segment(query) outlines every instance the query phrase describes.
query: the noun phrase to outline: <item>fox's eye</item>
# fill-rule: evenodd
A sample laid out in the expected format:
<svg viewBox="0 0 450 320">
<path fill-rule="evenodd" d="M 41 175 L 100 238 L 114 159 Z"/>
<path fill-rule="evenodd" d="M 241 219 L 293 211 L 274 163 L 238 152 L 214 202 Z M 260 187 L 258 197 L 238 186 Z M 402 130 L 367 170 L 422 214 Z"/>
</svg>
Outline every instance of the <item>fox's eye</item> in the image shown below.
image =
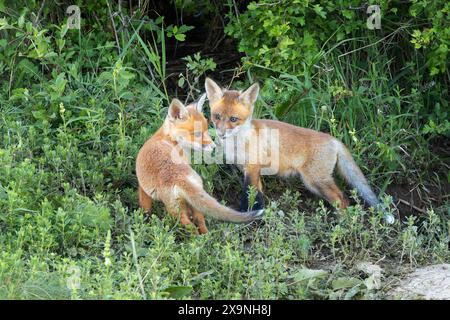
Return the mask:
<svg viewBox="0 0 450 320">
<path fill-rule="evenodd" d="M 202 132 L 194 132 L 194 136 L 197 138 L 203 137 L 202 136 Z"/>
<path fill-rule="evenodd" d="M 230 121 L 233 122 L 235 122 L 239 119 L 235 117 L 234 117 L 230 117 Z"/>
<path fill-rule="evenodd" d="M 216 120 L 220 120 L 221 118 L 219 114 L 215 114 L 214 116 Z"/>
</svg>

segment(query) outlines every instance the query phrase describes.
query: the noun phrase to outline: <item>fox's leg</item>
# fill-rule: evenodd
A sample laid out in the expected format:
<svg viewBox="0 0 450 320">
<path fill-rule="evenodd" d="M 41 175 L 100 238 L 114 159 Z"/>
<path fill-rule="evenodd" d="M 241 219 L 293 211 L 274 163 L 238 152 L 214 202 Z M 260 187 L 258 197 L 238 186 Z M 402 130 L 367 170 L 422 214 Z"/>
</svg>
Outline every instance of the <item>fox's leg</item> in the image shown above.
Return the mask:
<svg viewBox="0 0 450 320">
<path fill-rule="evenodd" d="M 138 188 L 139 198 L 139 204 L 141 208 L 143 208 L 146 213 L 151 213 L 152 201 L 151 197 L 145 193 L 145 192 L 140 185 Z"/>
<path fill-rule="evenodd" d="M 179 218 L 182 225 L 194 225 L 191 219 L 190 218 L 191 211 L 187 203 L 182 199 L 175 199 L 177 200 L 165 201 L 164 202 L 167 210 L 169 214 L 176 218 Z"/>
<path fill-rule="evenodd" d="M 322 182 L 316 186 L 319 190 L 321 194 L 329 203 L 333 205 L 336 204 L 338 205 L 339 209 L 344 209 L 349 205 L 348 201 L 341 190 L 339 188 L 335 183 L 333 179 L 329 181 Z"/>
<path fill-rule="evenodd" d="M 264 208 L 264 199 L 262 189 L 262 185 L 260 173 L 260 166 L 254 165 L 249 165 L 244 168 L 244 174 L 243 193 L 241 199 L 240 210 L 242 211 L 255 210 L 259 210 Z M 249 208 L 249 201 L 248 194 L 250 185 L 255 187 L 257 191 L 255 202 L 251 208 Z"/>
<path fill-rule="evenodd" d="M 307 188 L 316 195 L 320 196 L 326 200 L 333 205 L 337 203 L 340 209 L 345 209 L 348 205 L 348 201 L 345 197 L 342 192 L 336 184 L 332 177 L 333 176 L 325 177 L 320 177 L 309 174 L 302 173 L 301 175 L 304 183 Z"/>
<path fill-rule="evenodd" d="M 205 219 L 203 214 L 199 211 L 193 208 L 192 209 L 192 216 L 194 224 L 196 225 L 200 234 L 203 234 L 208 233 L 208 230 L 205 223 Z"/>
<path fill-rule="evenodd" d="M 310 191 L 323 198 L 333 205 L 337 203 L 340 209 L 344 209 L 348 206 L 348 202 L 339 188 L 336 184 L 333 178 L 333 173 L 337 160 L 337 154 L 330 153 L 325 154 L 323 149 L 322 152 L 319 152 L 316 159 L 312 159 L 298 170 L 302 178 L 305 185 Z"/>
</svg>

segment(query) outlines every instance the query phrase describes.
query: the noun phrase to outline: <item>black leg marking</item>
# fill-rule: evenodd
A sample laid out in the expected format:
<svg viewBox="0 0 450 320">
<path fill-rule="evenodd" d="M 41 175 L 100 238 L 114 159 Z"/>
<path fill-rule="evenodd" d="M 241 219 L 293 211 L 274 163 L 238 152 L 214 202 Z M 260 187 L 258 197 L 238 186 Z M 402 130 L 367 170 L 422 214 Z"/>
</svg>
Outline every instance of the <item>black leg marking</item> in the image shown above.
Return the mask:
<svg viewBox="0 0 450 320">
<path fill-rule="evenodd" d="M 246 174 L 244 174 L 243 188 L 243 192 L 241 196 L 240 209 L 242 212 L 248 211 L 248 205 L 249 207 L 248 200 L 248 189 L 250 182 L 250 177 Z"/>
<path fill-rule="evenodd" d="M 264 197 L 262 192 L 260 191 L 258 191 L 256 196 L 256 200 L 251 210 L 259 210 L 264 209 Z"/>
</svg>

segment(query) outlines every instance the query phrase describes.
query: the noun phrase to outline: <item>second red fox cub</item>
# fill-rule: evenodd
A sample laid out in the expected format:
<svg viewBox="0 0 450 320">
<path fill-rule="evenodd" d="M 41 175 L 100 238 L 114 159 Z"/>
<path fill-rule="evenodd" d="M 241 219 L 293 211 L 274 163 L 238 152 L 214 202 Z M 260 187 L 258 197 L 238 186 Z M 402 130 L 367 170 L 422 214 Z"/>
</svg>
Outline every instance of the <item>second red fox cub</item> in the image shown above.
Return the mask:
<svg viewBox="0 0 450 320">
<path fill-rule="evenodd" d="M 261 215 L 263 210 L 244 212 L 239 212 L 226 207 L 217 202 L 214 198 L 204 191 L 201 177 L 191 168 L 187 156 L 182 150 L 186 148 L 209 151 L 213 148 L 214 144 L 208 133 L 208 122 L 200 111 L 206 97 L 204 95 L 198 102 L 185 107 L 179 100 L 175 99 L 170 104 L 167 116 L 162 127 L 149 139 L 145 143 L 138 153 L 136 164 L 136 172 L 139 184 L 139 204 L 145 211 L 150 212 L 153 199 L 162 200 L 169 214 L 179 218 L 182 224 L 195 224 L 201 234 L 208 232 L 203 213 L 219 219 L 234 222 L 245 222 L 250 221 Z"/>
<path fill-rule="evenodd" d="M 268 145 L 263 141 L 258 141 L 262 136 L 257 133 L 266 130 L 276 130 L 278 135 L 278 142 L 277 175 L 286 176 L 298 174 L 302 179 L 306 187 L 312 192 L 324 198 L 331 203 L 338 203 L 341 208 L 348 206 L 348 202 L 332 177 L 335 166 L 341 175 L 352 187 L 356 188 L 362 198 L 371 206 L 377 206 L 379 202 L 360 169 L 343 143 L 328 134 L 305 128 L 298 127 L 282 122 L 271 120 L 252 120 L 253 107 L 259 92 L 259 84 L 254 84 L 245 91 L 228 90 L 220 88 L 213 80 L 206 78 L 205 86 L 211 110 L 211 117 L 217 134 L 225 148 L 225 157 L 229 160 L 228 152 L 235 152 L 237 156 L 246 159 L 243 163 L 239 163 L 244 171 L 244 186 L 253 185 L 258 191 L 256 199 L 259 208 L 263 207 L 262 185 L 260 177 L 262 168 L 272 165 L 269 158 L 269 163 L 254 162 L 248 161 L 254 152 L 271 153 L 266 150 L 258 150 Z M 241 210 L 248 207 L 248 197 L 244 195 L 241 205 Z M 392 223 L 395 219 L 391 214 L 385 213 L 386 222 Z M 235 141 L 234 136 L 242 141 L 229 148 L 229 140 Z M 257 150 L 249 145 L 258 140 Z M 232 158 L 233 164 L 237 158 Z"/>
</svg>

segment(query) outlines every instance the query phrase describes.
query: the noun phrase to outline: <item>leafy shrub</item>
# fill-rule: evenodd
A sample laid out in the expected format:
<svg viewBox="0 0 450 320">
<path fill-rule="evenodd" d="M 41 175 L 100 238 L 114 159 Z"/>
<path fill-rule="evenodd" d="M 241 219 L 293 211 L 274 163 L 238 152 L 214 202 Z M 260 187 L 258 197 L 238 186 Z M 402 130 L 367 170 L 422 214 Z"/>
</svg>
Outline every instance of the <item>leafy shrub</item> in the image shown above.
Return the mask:
<svg viewBox="0 0 450 320">
<path fill-rule="evenodd" d="M 448 24 L 450 9 L 448 1 L 427 1 L 413 0 L 409 4 L 387 1 L 370 1 L 367 5 L 355 6 L 355 1 L 317 1 L 295 0 L 272 2 L 264 0 L 250 2 L 246 11 L 238 16 L 228 14 L 231 21 L 225 29 L 226 33 L 236 38 L 239 44 L 239 50 L 246 53 L 247 57 L 243 60 L 250 64 L 258 64 L 277 71 L 297 74 L 302 71 L 302 63 L 309 65 L 316 63 L 320 58 L 327 43 L 329 47 L 343 45 L 351 39 L 366 38 L 369 46 L 378 40 L 374 35 L 376 30 L 372 31 L 367 28 L 366 23 L 368 17 L 366 10 L 368 5 L 379 5 L 381 12 L 381 27 L 382 37 L 392 35 L 392 31 L 401 32 L 416 49 L 425 49 L 423 63 L 428 66 L 431 75 L 445 72 L 448 66 L 448 56 L 450 41 L 450 28 Z M 407 58 L 399 63 L 407 62 L 414 58 L 414 51 L 411 44 L 408 49 L 402 48 L 403 53 Z M 405 30 L 412 34 L 405 34 Z"/>
</svg>

